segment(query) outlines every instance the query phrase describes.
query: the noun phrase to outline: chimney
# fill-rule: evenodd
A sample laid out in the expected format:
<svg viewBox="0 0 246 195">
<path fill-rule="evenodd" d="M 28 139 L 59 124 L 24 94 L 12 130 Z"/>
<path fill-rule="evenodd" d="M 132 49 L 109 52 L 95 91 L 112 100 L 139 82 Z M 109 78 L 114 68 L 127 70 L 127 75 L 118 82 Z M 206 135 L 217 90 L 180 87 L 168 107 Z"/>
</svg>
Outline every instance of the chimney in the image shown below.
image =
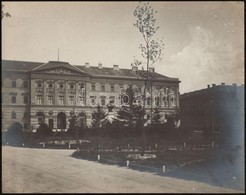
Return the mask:
<svg viewBox="0 0 246 195">
<path fill-rule="evenodd" d="M 156 70 L 153 68 L 149 68 L 149 72 L 152 73 Z"/>
<path fill-rule="evenodd" d="M 98 68 L 100 69 L 104 68 L 102 66 L 102 63 L 98 63 Z"/>
<path fill-rule="evenodd" d="M 87 68 L 89 68 L 89 63 L 87 61 L 85 64 L 86 69 Z"/>
<path fill-rule="evenodd" d="M 225 83 L 221 83 L 221 86 L 225 86 Z"/>
<path fill-rule="evenodd" d="M 212 87 L 215 87 L 216 85 L 217 84 L 212 84 Z"/>
<path fill-rule="evenodd" d="M 138 67 L 136 66 L 132 66 L 132 71 L 137 71 L 138 69 Z"/>
<path fill-rule="evenodd" d="M 113 65 L 113 70 L 119 70 L 119 65 Z"/>
<path fill-rule="evenodd" d="M 207 88 L 210 88 L 210 85 L 207 85 Z"/>
<path fill-rule="evenodd" d="M 235 83 L 233 83 L 232 86 L 237 86 L 237 84 Z"/>
</svg>

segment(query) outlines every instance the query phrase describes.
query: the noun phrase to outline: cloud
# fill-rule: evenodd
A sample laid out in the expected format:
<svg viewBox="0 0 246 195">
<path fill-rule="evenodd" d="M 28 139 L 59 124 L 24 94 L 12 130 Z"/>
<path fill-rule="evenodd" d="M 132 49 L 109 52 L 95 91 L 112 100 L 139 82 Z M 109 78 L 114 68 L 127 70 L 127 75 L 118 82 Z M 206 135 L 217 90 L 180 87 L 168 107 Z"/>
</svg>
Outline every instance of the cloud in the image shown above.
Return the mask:
<svg viewBox="0 0 246 195">
<path fill-rule="evenodd" d="M 244 79 L 243 57 L 243 53 L 242 48 L 237 47 L 232 43 L 225 40 L 215 39 L 213 33 L 206 29 L 199 26 L 195 26 L 190 28 L 189 32 L 191 39 L 190 43 L 186 46 L 180 51 L 170 57 L 169 62 L 169 67 L 170 72 L 175 72 L 175 73 L 181 81 L 180 88 L 180 93 L 192 91 L 204 88 L 209 84 L 216 83 L 214 84 L 219 84 L 224 81 L 226 84 L 239 83 L 243 83 Z"/>
</svg>

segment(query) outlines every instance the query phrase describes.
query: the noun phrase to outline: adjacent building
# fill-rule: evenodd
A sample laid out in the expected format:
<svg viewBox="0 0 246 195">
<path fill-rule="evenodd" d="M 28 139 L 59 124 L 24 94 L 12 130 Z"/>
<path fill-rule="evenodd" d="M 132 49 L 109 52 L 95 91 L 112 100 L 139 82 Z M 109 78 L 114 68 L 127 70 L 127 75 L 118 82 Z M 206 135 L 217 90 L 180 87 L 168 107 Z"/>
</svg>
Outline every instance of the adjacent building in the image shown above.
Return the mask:
<svg viewBox="0 0 246 195">
<path fill-rule="evenodd" d="M 180 95 L 180 108 L 181 126 L 188 130 L 204 132 L 209 134 L 216 133 L 222 133 L 225 135 L 225 139 L 236 140 L 240 140 L 240 138 L 244 137 L 244 85 L 238 86 L 236 84 L 230 85 L 226 85 L 225 83 L 221 83 L 221 85 L 212 84 L 207 86 L 207 88 L 187 93 Z"/>
<path fill-rule="evenodd" d="M 50 61 L 46 63 L 6 60 L 2 60 L 2 130 L 7 130 L 9 126 L 15 122 L 20 122 L 23 126 L 24 130 L 29 131 L 35 131 L 41 121 L 46 123 L 54 130 L 68 128 L 68 120 L 72 112 L 83 112 L 85 123 L 90 128 L 92 120 L 91 114 L 98 104 L 103 106 L 107 112 L 106 106 L 109 102 L 115 104 L 114 111 L 116 113 L 122 105 L 122 95 L 130 83 L 138 90 L 139 94 L 143 94 L 144 82 L 138 75 L 136 66 L 131 69 L 122 69 L 116 64 L 111 68 L 107 67 L 103 67 L 101 63 L 96 66 L 90 66 L 88 62 L 83 65 L 72 65 L 68 62 L 56 61 Z M 152 85 L 152 92 L 147 90 L 146 113 L 150 112 L 150 108 L 158 106 L 164 117 L 170 114 L 175 114 L 179 112 L 179 84 L 180 82 L 178 78 L 171 78 L 157 73 L 151 68 L 153 74 Z"/>
</svg>

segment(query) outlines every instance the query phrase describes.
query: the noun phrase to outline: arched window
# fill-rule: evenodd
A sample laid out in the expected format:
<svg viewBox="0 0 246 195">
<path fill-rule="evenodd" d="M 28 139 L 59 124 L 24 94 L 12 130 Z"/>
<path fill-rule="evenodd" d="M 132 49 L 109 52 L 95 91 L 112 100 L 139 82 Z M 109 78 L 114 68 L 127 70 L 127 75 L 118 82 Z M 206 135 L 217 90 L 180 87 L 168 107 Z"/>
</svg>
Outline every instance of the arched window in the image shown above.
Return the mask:
<svg viewBox="0 0 246 195">
<path fill-rule="evenodd" d="M 12 113 L 12 119 L 16 119 L 16 112 L 14 110 Z"/>
</svg>

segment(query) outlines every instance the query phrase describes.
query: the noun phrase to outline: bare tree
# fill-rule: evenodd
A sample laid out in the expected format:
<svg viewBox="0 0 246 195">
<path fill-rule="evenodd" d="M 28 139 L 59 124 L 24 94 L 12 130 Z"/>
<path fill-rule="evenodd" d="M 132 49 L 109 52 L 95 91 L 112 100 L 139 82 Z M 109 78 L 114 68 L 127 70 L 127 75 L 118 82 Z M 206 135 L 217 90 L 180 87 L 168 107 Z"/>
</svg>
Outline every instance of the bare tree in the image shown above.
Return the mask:
<svg viewBox="0 0 246 195">
<path fill-rule="evenodd" d="M 146 95 L 146 89 L 154 75 L 154 73 L 150 70 L 158 60 L 161 60 L 164 48 L 164 44 L 162 39 L 157 39 L 159 38 L 154 39 L 154 36 L 159 28 L 159 26 L 156 26 L 156 22 L 155 15 L 157 12 L 147 3 L 142 4 L 140 3 L 135 9 L 133 14 L 136 18 L 136 23 L 135 21 L 134 26 L 138 29 L 142 36 L 144 40 L 144 44 L 140 44 L 141 55 L 144 59 L 142 61 L 135 58 L 133 63 L 132 66 L 137 67 L 138 67 L 138 69 L 137 74 L 138 74 L 140 78 L 144 80 L 143 105 L 144 109 L 145 107 Z M 152 105 L 152 100 L 151 103 Z"/>
</svg>

